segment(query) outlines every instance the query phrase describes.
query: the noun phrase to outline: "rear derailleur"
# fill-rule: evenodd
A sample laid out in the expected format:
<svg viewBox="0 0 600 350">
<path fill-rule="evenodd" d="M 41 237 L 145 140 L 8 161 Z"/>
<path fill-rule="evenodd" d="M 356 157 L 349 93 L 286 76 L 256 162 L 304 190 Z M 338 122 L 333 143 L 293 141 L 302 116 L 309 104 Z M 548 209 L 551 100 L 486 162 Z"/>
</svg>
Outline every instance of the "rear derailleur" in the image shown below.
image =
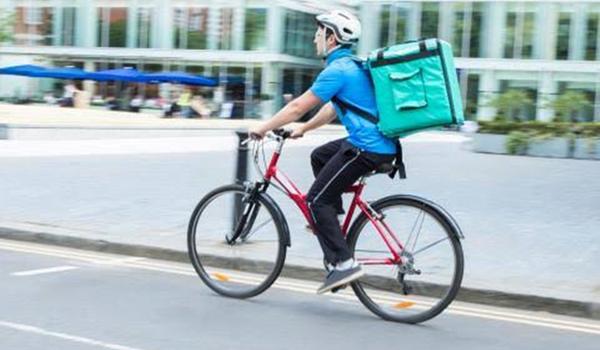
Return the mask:
<svg viewBox="0 0 600 350">
<path fill-rule="evenodd" d="M 421 270 L 416 269 L 414 266 L 414 258 L 412 254 L 405 251 L 400 254 L 403 262 L 397 265 L 397 279 L 402 289 L 402 294 L 407 295 L 412 294 L 413 288 L 409 282 L 404 280 L 406 275 L 421 275 Z"/>
</svg>

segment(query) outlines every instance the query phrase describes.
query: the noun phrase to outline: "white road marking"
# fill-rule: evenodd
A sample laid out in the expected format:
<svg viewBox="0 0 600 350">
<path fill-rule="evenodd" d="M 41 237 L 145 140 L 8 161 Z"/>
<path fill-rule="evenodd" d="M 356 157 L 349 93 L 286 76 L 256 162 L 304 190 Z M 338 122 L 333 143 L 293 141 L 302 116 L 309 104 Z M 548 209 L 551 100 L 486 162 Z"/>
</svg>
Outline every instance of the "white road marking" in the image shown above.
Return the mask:
<svg viewBox="0 0 600 350">
<path fill-rule="evenodd" d="M 117 258 L 106 260 L 107 261 L 101 260 L 95 261 L 96 264 L 109 265 L 121 265 L 129 263 L 143 261 L 147 259 L 148 258 L 138 257 L 126 257 L 124 258 L 120 257 L 122 258 Z"/>
<path fill-rule="evenodd" d="M 17 323 L 0 320 L 0 327 L 8 328 L 14 330 L 57 338 L 74 342 L 89 345 L 96 346 L 107 349 L 116 350 L 140 350 L 142 349 L 115 344 L 105 342 L 93 339 L 63 333 L 46 330 L 38 327 Z"/>
<path fill-rule="evenodd" d="M 16 276 L 30 276 L 44 274 L 54 273 L 58 272 L 62 272 L 71 270 L 78 269 L 78 267 L 72 266 L 58 266 L 56 267 L 48 268 L 32 270 L 17 272 L 11 273 L 11 275 Z"/>
<path fill-rule="evenodd" d="M 0 239 L 0 249 L 10 250 L 28 253 L 48 255 L 101 264 L 110 264 L 188 276 L 196 276 L 194 269 L 186 264 L 135 257 L 126 257 L 110 254 L 85 251 L 67 248 L 47 246 L 39 244 L 18 242 Z M 455 302 L 443 313 L 451 314 L 544 327 L 600 335 L 600 322 L 564 316 L 556 316 L 489 306 L 481 306 L 459 302 Z M 315 282 L 280 277 L 272 286 L 278 289 L 314 295 L 319 284 Z M 240 283 L 255 284 L 261 280 L 258 276 L 247 273 L 222 269 L 214 269 L 226 273 L 232 280 Z M 359 302 L 351 290 L 345 290 L 330 296 L 330 300 L 341 303 L 358 304 Z M 387 293 L 379 292 L 372 295 L 372 296 L 385 302 L 397 302 L 398 298 L 394 295 Z"/>
</svg>

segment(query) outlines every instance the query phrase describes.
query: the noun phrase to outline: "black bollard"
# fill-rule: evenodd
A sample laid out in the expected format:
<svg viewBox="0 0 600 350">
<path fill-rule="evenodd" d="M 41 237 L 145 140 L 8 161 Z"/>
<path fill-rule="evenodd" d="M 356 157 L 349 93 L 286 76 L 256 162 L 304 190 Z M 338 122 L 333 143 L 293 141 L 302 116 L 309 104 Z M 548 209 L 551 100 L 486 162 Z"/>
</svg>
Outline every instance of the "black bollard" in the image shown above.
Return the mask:
<svg viewBox="0 0 600 350">
<path fill-rule="evenodd" d="M 248 145 L 243 143 L 248 139 L 248 132 L 239 130 L 236 133 L 238 137 L 237 157 L 236 172 L 235 183 L 242 183 L 247 180 L 248 166 Z"/>
<path fill-rule="evenodd" d="M 249 137 L 247 131 L 238 130 L 236 133 L 238 137 L 237 157 L 236 172 L 234 182 L 242 184 L 247 181 L 248 171 L 248 144 L 243 144 Z M 235 196 L 235 199 L 233 211 L 233 215 L 232 230 L 234 229 L 238 220 L 242 214 L 242 200 L 243 196 L 240 194 Z"/>
</svg>

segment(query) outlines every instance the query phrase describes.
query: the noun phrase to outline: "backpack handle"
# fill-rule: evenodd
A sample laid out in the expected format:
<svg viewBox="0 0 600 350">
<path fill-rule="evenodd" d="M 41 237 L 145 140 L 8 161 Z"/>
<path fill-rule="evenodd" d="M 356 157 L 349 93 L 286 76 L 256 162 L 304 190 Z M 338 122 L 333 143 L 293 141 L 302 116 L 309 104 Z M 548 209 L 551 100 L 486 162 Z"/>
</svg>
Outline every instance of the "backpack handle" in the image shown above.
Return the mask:
<svg viewBox="0 0 600 350">
<path fill-rule="evenodd" d="M 426 41 L 428 39 L 424 37 L 421 37 L 421 38 L 410 40 L 403 42 L 403 44 L 412 43 L 417 43 L 418 41 L 419 46 L 419 50 L 421 53 L 427 51 Z M 384 57 L 384 53 L 389 47 L 390 46 L 379 49 L 377 52 L 376 59 L 378 61 L 383 59 Z"/>
</svg>

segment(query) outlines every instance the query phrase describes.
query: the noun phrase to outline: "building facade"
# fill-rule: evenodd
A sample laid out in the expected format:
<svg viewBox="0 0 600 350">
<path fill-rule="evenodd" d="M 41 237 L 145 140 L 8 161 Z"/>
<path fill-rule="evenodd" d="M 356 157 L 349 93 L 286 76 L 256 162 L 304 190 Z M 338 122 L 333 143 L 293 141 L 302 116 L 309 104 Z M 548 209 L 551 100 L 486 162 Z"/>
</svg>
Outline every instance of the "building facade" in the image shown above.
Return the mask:
<svg viewBox="0 0 600 350">
<path fill-rule="evenodd" d="M 314 15 L 333 8 L 344 8 L 357 14 L 363 22 L 363 33 L 357 53 L 364 56 L 373 49 L 420 37 L 439 37 L 453 44 L 468 119 L 492 120 L 498 112 L 489 104 L 495 97 L 509 90 L 524 91 L 534 103 L 528 109 L 520 111 L 522 119 L 551 120 L 555 115 L 548 103 L 567 91 L 581 91 L 590 102 L 590 107 L 582 111 L 579 119 L 583 121 L 600 120 L 600 0 L 547 1 L 356 1 L 144 0 L 0 0 L 1 13 L 12 15 L 13 42 L 0 46 L 0 66 L 29 63 L 59 66 L 72 65 L 91 70 L 130 66 L 146 71 L 179 70 L 219 77 L 231 76 L 242 77 L 245 84 L 228 90 L 226 98 L 263 106 L 252 110 L 255 115 L 268 116 L 282 105 L 282 95 L 288 93 L 296 96 L 309 86 L 323 64 L 313 53 Z M 14 94 L 15 89 L 46 90 L 52 82 L 23 80 L 16 86 L 14 78 L 0 77 L 0 96 Z M 105 84 L 86 82 L 86 88 L 103 95 L 111 90 Z M 143 93 L 149 96 L 157 94 L 156 87 L 146 86 Z"/>
<path fill-rule="evenodd" d="M 467 116 L 481 120 L 492 120 L 498 112 L 489 104 L 493 99 L 507 90 L 520 90 L 526 93 L 533 102 L 529 109 L 521 111 L 521 119 L 551 120 L 555 113 L 549 106 L 550 102 L 567 91 L 576 91 L 584 93 L 590 105 L 579 113 L 578 121 L 600 121 L 600 1 L 529 1 L 362 1 L 357 7 L 363 21 L 371 25 L 365 26 L 359 52 L 364 55 L 373 49 L 420 37 L 436 37 L 444 39 L 453 45 Z"/>
<path fill-rule="evenodd" d="M 20 64 L 38 64 L 52 66 L 76 66 L 90 71 L 126 67 L 133 67 L 146 72 L 178 70 L 218 77 L 234 77 L 245 83 L 226 87 L 226 96 L 220 97 L 230 101 L 242 101 L 251 106 L 262 106 L 245 111 L 254 116 L 269 115 L 282 105 L 282 94 L 298 95 L 309 86 L 323 65 L 315 55 L 312 41 L 314 33 L 314 16 L 321 12 L 341 7 L 353 11 L 341 1 L 326 1 L 318 3 L 308 1 L 192 0 L 0 0 L 0 14 L 12 19 L 12 42 L 0 44 L 0 66 Z M 51 90 L 56 82 L 49 79 L 31 79 L 0 76 L 0 97 L 18 94 L 37 94 Z M 85 81 L 85 88 L 95 94 L 105 95 L 118 93 L 111 84 Z M 143 93 L 148 97 L 158 94 L 157 86 L 143 86 Z"/>
</svg>

